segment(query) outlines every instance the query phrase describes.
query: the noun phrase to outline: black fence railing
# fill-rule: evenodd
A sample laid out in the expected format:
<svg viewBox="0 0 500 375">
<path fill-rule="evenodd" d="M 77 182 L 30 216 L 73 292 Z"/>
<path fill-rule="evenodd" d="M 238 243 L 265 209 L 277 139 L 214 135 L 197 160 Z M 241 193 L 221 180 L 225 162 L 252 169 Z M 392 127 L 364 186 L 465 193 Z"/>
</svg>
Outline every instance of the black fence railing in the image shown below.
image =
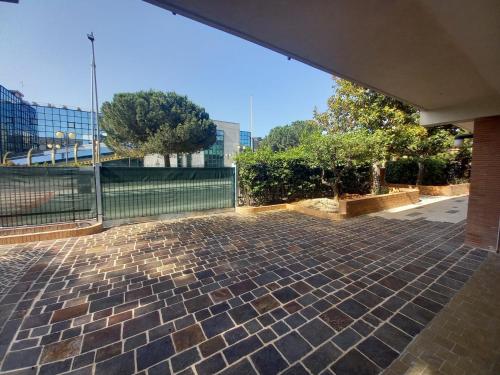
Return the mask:
<svg viewBox="0 0 500 375">
<path fill-rule="evenodd" d="M 190 212 L 234 207 L 235 193 L 234 168 L 170 168 L 112 167 L 102 166 L 101 171 L 101 183 L 104 220 L 109 220 Z"/>
<path fill-rule="evenodd" d="M 94 171 L 92 167 L 87 168 L 43 167 L 0 167 L 0 227 L 10 227 L 24 225 L 33 225 L 91 219 L 96 217 L 96 200 L 94 176 Z"/>
</svg>

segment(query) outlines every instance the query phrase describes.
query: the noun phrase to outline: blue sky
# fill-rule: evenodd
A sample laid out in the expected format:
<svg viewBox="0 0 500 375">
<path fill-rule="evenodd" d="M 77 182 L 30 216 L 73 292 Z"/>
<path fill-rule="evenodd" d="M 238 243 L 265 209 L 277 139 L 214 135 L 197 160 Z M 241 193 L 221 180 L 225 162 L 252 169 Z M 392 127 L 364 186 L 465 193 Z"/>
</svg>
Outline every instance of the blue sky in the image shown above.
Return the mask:
<svg viewBox="0 0 500 375">
<path fill-rule="evenodd" d="M 249 97 L 253 94 L 254 110 L 254 135 L 263 136 L 274 126 L 286 124 L 294 120 L 311 118 L 315 105 L 322 111 L 326 106 L 326 101 L 333 91 L 330 75 L 249 42 L 169 12 L 139 0 L 20 0 L 19 4 L 0 3 L 0 84 L 10 89 L 18 89 L 24 93 L 27 100 L 90 108 L 90 45 L 85 35 L 92 30 L 96 37 L 96 55 L 100 102 L 111 99 L 114 93 L 153 89 L 176 92 L 187 96 L 196 103 L 204 107 L 214 119 L 239 122 L 243 131 L 249 129 Z"/>
</svg>

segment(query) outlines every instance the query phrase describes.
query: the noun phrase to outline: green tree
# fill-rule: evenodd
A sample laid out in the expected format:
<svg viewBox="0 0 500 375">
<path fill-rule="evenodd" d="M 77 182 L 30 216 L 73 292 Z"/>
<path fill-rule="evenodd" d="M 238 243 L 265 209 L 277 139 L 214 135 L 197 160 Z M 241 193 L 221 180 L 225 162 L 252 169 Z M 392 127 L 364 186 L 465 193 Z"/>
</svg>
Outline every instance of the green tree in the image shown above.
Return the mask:
<svg viewBox="0 0 500 375">
<path fill-rule="evenodd" d="M 102 106 L 102 127 L 106 134 L 106 144 L 120 156 L 137 157 L 142 157 L 147 154 L 156 153 L 163 155 L 165 159 L 165 165 L 169 166 L 169 155 L 175 153 L 193 153 L 210 147 L 216 141 L 216 127 L 205 110 L 192 102 L 185 96 L 181 96 L 173 92 L 164 93 L 164 92 L 150 90 L 133 93 L 123 93 L 115 94 L 111 102 L 105 102 Z"/>
<path fill-rule="evenodd" d="M 273 151 L 283 151 L 298 146 L 305 135 L 318 130 L 318 124 L 312 120 L 298 120 L 300 121 L 295 121 L 288 125 L 274 127 L 262 141 L 260 147 L 270 148 Z"/>
<path fill-rule="evenodd" d="M 380 132 L 370 132 L 365 129 L 358 129 L 347 132 L 329 132 L 325 133 L 315 132 L 306 137 L 301 145 L 306 155 L 309 155 L 312 166 L 321 168 L 322 182 L 331 187 L 334 194 L 334 198 L 338 203 L 344 171 L 346 168 L 375 163 L 385 158 L 384 151 L 385 146 Z M 333 178 L 327 178 L 326 171 L 333 171 Z"/>
<path fill-rule="evenodd" d="M 362 128 L 370 131 L 374 131 L 378 129 L 389 129 L 395 126 L 418 124 L 419 120 L 419 115 L 417 109 L 400 101 L 363 87 L 349 81 L 334 77 L 334 81 L 335 93 L 328 99 L 326 112 L 319 112 L 315 111 L 315 118 L 321 126 L 332 131 L 348 131 Z"/>
</svg>

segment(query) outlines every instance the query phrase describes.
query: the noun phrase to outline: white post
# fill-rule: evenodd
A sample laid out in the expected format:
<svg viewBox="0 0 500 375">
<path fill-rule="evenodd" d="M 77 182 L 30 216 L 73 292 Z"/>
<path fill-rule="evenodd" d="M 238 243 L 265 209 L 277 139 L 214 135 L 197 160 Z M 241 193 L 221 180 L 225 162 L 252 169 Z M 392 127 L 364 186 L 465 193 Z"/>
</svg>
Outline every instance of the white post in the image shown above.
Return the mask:
<svg viewBox="0 0 500 375">
<path fill-rule="evenodd" d="M 94 167 L 95 182 L 96 200 L 97 222 L 102 223 L 103 221 L 102 200 L 101 180 L 100 175 L 101 164 L 100 163 L 96 163 Z"/>
</svg>

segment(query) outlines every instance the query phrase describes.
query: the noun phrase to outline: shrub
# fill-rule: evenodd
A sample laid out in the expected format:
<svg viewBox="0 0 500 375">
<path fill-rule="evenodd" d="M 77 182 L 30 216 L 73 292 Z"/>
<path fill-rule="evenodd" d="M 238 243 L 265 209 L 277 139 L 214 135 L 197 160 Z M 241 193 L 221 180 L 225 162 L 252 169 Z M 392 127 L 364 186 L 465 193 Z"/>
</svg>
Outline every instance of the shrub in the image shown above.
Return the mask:
<svg viewBox="0 0 500 375">
<path fill-rule="evenodd" d="M 417 160 L 409 158 L 404 158 L 394 161 L 388 161 L 386 164 L 386 170 L 385 179 L 387 183 L 404 184 L 408 184 L 413 185 L 416 183 L 418 172 L 418 164 Z"/>
<path fill-rule="evenodd" d="M 307 199 L 321 197 L 331 197 L 333 193 L 330 188 L 322 183 L 320 168 L 311 167 L 307 156 L 297 149 L 292 149 L 281 152 L 273 152 L 267 149 L 261 149 L 256 152 L 244 152 L 237 156 L 237 160 L 241 203 L 248 205 L 260 205 L 289 202 L 301 199 Z M 370 191 L 371 168 L 364 166 L 357 168 L 351 168 L 344 174 L 342 192 L 363 194 Z M 326 178 L 334 175 L 327 171 Z"/>
<path fill-rule="evenodd" d="M 470 177 L 470 169 L 471 155 L 469 150 L 461 150 L 456 154 L 443 154 L 427 158 L 423 160 L 424 169 L 422 183 L 424 185 L 442 185 L 462 183 L 468 181 Z M 409 158 L 392 161 L 386 163 L 386 174 L 385 179 L 387 183 L 406 184 L 415 185 L 418 173 L 418 160 Z"/>
</svg>

